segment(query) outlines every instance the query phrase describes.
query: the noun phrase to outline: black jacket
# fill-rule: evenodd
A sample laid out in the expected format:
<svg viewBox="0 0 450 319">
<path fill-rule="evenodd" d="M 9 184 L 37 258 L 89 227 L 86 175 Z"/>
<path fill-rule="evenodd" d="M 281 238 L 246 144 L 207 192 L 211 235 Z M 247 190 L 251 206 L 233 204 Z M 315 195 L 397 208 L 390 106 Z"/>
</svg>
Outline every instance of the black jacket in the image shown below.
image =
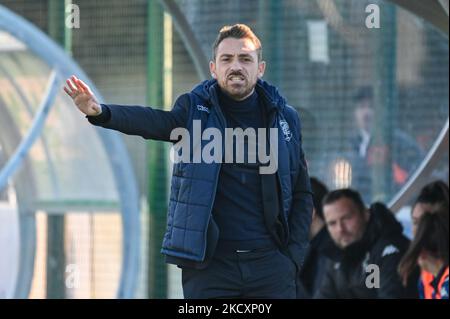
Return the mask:
<svg viewBox="0 0 450 319">
<path fill-rule="evenodd" d="M 415 287 L 417 276 L 411 276 L 411 282 L 406 289 L 402 284 L 397 269 L 399 262 L 409 245 L 409 241 L 402 233 L 403 228 L 392 213 L 383 204 L 377 203 L 370 206 L 370 218 L 365 232 L 362 239 L 342 250 L 333 245 L 324 252 L 332 260 L 328 263 L 326 273 L 321 286 L 314 298 L 340 299 L 353 298 L 370 299 L 403 298 L 414 298 L 418 296 Z M 379 280 L 377 286 L 377 273 Z"/>
<path fill-rule="evenodd" d="M 311 298 L 319 289 L 323 280 L 326 270 L 327 264 L 329 260 L 323 251 L 332 244 L 332 240 L 325 226 L 310 240 L 310 245 L 305 258 L 304 264 L 299 273 L 299 279 L 297 283 L 297 299 L 306 299 Z"/>
</svg>

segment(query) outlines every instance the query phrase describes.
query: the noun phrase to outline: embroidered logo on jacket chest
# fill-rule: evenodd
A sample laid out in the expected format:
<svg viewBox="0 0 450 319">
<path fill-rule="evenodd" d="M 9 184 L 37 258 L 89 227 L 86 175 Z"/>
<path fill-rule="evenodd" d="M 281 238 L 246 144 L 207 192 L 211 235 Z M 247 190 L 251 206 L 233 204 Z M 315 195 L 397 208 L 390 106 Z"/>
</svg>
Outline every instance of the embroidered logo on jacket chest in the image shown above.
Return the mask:
<svg viewBox="0 0 450 319">
<path fill-rule="evenodd" d="M 209 113 L 210 112 L 208 108 L 202 105 L 199 104 L 196 106 L 198 111 L 201 111 Z"/>
<path fill-rule="evenodd" d="M 290 129 L 289 125 L 286 120 L 281 120 L 280 119 L 279 124 L 282 130 L 283 135 L 284 135 L 285 140 L 289 142 L 290 141 L 292 137 L 292 133 Z"/>
</svg>

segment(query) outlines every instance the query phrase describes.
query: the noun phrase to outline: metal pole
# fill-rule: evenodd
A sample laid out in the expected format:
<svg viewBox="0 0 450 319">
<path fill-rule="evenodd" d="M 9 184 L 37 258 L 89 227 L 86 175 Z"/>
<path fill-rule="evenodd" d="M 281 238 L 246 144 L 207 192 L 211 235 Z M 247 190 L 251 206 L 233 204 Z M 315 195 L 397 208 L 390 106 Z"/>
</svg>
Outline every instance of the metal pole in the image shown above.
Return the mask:
<svg viewBox="0 0 450 319">
<path fill-rule="evenodd" d="M 65 218 L 64 214 L 53 215 L 47 214 L 47 251 L 46 274 L 46 284 L 47 282 L 46 293 L 48 299 L 63 299 L 66 297 L 65 284 L 65 264 L 66 262 L 64 244 L 65 240 Z M 57 0 L 49 0 L 48 19 L 48 35 L 63 47 L 70 52 L 66 46 L 67 40 L 70 36 L 70 31 L 65 31 L 65 2 Z"/>
<path fill-rule="evenodd" d="M 396 79 L 396 10 L 395 6 L 382 6 L 380 14 L 382 26 L 378 31 L 380 34 L 377 38 L 376 49 L 378 53 L 375 68 L 374 105 L 374 147 L 372 177 L 372 188 L 373 192 L 372 201 L 386 201 L 393 192 L 392 153 L 394 146 L 394 120 L 397 116 Z M 388 27 L 389 23 L 393 27 Z"/>
<path fill-rule="evenodd" d="M 148 298 L 167 298 L 167 267 L 160 252 L 162 240 L 166 226 L 167 198 L 168 200 L 167 183 L 167 158 L 165 148 L 162 142 L 152 141 L 148 141 L 149 174 L 148 197 L 150 215 L 149 222 L 149 237 Z M 148 2 L 148 24 L 147 69 L 147 105 L 161 108 L 164 104 L 164 20 L 164 12 L 159 2 L 150 0 Z"/>
<path fill-rule="evenodd" d="M 267 61 L 269 66 L 266 70 L 265 77 L 268 81 L 272 82 L 278 86 L 282 85 L 283 77 L 283 57 L 282 32 L 283 28 L 282 9 L 282 2 L 275 0 L 260 0 L 258 4 L 258 17 L 260 29 L 260 36 L 263 47 L 263 60 Z"/>
</svg>

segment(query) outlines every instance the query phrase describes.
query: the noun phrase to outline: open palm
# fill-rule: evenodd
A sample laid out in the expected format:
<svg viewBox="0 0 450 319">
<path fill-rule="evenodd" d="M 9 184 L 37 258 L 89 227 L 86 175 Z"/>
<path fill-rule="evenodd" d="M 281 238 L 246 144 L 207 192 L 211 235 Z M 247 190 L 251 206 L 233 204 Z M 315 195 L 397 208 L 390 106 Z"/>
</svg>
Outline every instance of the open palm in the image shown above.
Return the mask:
<svg viewBox="0 0 450 319">
<path fill-rule="evenodd" d="M 95 96 L 87 85 L 82 81 L 73 75 L 66 81 L 67 86 L 64 86 L 64 90 L 72 99 L 80 111 L 86 115 L 91 116 L 95 116 L 101 114 L 101 107 L 97 101 Z"/>
</svg>

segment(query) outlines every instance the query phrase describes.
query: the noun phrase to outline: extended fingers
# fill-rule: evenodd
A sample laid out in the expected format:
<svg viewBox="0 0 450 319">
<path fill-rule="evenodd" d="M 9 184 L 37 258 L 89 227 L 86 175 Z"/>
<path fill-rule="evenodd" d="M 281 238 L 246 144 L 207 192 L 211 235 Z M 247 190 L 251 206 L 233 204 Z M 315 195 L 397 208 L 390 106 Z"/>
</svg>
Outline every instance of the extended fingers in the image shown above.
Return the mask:
<svg viewBox="0 0 450 319">
<path fill-rule="evenodd" d="M 77 89 L 80 93 L 85 91 L 84 90 L 79 84 L 78 81 L 79 81 L 78 78 L 73 75 L 72 75 L 70 79 L 71 79 L 72 83 L 76 86 Z"/>
<path fill-rule="evenodd" d="M 70 96 L 72 96 L 72 94 L 73 94 L 71 90 L 69 90 L 65 85 L 63 88 L 66 93 Z"/>
<path fill-rule="evenodd" d="M 83 91 L 92 95 L 92 93 L 89 87 L 81 80 L 77 78 L 76 79 L 75 84 L 76 82 L 77 87 L 81 88 Z"/>
<path fill-rule="evenodd" d="M 67 86 L 64 86 L 64 90 L 73 100 L 80 92 L 73 84 L 68 78 L 66 81 Z"/>
<path fill-rule="evenodd" d="M 92 92 L 88 86 L 81 80 L 76 77 L 76 76 L 72 75 L 69 79 L 66 80 L 67 86 L 64 86 L 64 91 L 73 99 L 75 99 L 78 95 L 82 93 L 87 93 L 85 94 L 89 95 L 95 99 L 95 98 Z"/>
<path fill-rule="evenodd" d="M 70 90 L 69 93 L 69 95 L 73 95 L 77 90 L 78 92 L 78 90 L 74 85 L 71 80 L 73 79 L 71 78 L 66 80 L 67 85 Z"/>
</svg>

